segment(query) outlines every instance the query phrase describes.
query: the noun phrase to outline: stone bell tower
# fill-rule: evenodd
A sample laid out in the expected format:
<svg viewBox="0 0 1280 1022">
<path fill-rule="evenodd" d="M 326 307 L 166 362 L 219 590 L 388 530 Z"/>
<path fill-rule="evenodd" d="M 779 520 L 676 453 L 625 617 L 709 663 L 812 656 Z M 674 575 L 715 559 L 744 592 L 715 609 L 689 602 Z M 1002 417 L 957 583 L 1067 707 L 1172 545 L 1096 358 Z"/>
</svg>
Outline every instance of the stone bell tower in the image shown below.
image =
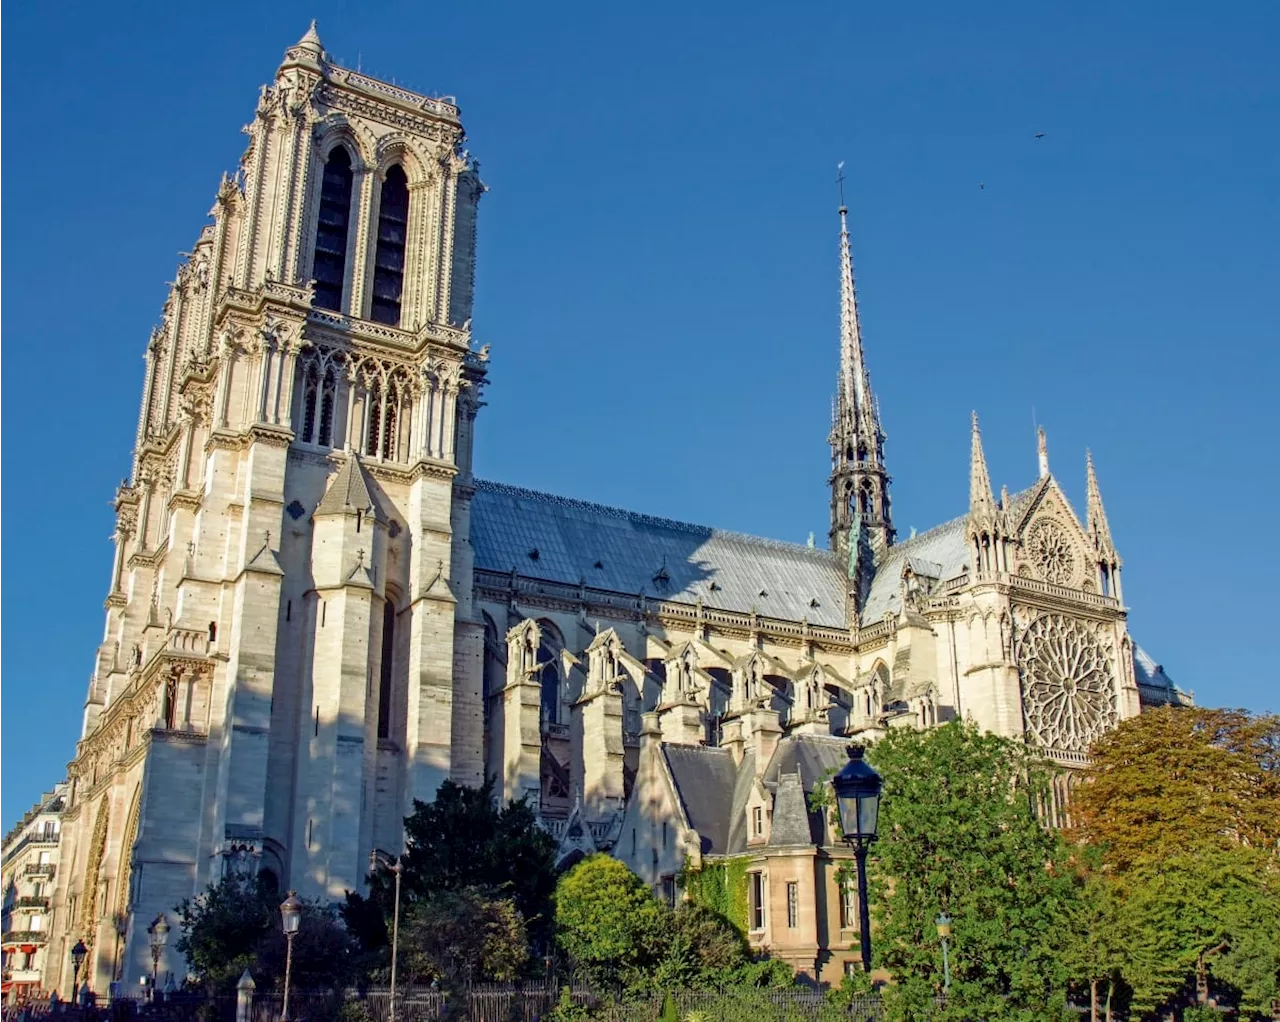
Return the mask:
<svg viewBox="0 0 1280 1022">
<path fill-rule="evenodd" d="M 229 871 L 260 872 L 308 897 L 337 897 L 361 886 L 371 848 L 398 850 L 413 798 L 429 800 L 446 777 L 477 784 L 482 778 L 481 668 L 483 629 L 473 608 L 470 529 L 472 435 L 488 354 L 471 346 L 476 212 L 484 187 L 463 146 L 464 135 L 455 100 L 418 94 L 338 66 L 327 55 L 313 24 L 261 91 L 238 171 L 222 180 L 207 224 L 181 267 L 149 343 L 131 476 L 117 490 L 116 552 L 107 600 L 106 632 L 91 678 L 73 780 L 53 961 L 79 938 L 92 948 L 85 974 L 94 990 L 150 972 L 146 924 Z"/>
</svg>

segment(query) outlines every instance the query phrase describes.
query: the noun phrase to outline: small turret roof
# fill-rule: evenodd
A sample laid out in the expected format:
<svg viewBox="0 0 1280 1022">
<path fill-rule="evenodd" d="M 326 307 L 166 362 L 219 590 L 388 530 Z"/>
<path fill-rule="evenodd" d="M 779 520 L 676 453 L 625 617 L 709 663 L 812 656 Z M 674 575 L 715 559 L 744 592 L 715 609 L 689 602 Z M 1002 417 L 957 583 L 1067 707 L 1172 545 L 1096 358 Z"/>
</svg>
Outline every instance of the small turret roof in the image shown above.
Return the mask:
<svg viewBox="0 0 1280 1022">
<path fill-rule="evenodd" d="M 371 514 L 376 520 L 385 522 L 387 518 L 374 497 L 370 482 L 358 456 L 352 451 L 333 479 L 327 491 L 315 510 L 314 515 L 345 514 L 361 511 Z"/>
<path fill-rule="evenodd" d="M 318 53 L 323 53 L 323 45 L 318 34 L 316 20 L 312 19 L 308 29 L 297 45 L 301 47 L 313 50 Z"/>
</svg>

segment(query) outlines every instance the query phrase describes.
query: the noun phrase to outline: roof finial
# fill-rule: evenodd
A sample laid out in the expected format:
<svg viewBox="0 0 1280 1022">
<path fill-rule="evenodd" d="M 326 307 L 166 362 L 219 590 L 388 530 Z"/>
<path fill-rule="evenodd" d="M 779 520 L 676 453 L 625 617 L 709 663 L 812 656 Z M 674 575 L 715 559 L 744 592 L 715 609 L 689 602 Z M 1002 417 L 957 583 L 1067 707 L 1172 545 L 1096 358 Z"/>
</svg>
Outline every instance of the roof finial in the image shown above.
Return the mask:
<svg viewBox="0 0 1280 1022">
<path fill-rule="evenodd" d="M 1049 475 L 1049 464 L 1046 432 L 1042 425 L 1037 428 L 1037 444 L 1039 473 L 1039 477 L 1043 479 Z"/>
</svg>

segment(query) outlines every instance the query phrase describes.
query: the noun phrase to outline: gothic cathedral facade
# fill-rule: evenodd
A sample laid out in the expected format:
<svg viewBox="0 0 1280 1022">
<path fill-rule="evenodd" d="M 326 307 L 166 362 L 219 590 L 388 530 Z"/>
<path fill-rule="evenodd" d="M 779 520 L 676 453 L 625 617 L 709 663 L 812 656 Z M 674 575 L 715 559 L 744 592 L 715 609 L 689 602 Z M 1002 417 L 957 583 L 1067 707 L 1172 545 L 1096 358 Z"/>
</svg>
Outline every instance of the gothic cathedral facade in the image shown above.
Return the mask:
<svg viewBox="0 0 1280 1022">
<path fill-rule="evenodd" d="M 147 925 L 231 870 L 264 873 L 304 897 L 336 899 L 363 886 L 371 849 L 399 851 L 413 798 L 430 800 L 445 778 L 476 786 L 491 776 L 502 798 L 529 797 L 567 858 L 602 848 L 624 857 L 659 889 L 675 863 L 769 840 L 742 820 L 785 821 L 791 848 L 804 830 L 803 809 L 774 809 L 848 738 L 967 716 L 991 731 L 1025 738 L 1068 767 L 1083 762 L 1090 739 L 1148 703 L 1178 699 L 1177 689 L 1127 634 L 1120 565 L 1090 461 L 1086 521 L 1079 522 L 1041 455 L 1040 479 L 1016 495 L 992 493 L 974 418 L 968 513 L 902 543 L 895 536 L 880 416 L 863 360 L 847 230 L 841 210 L 841 361 L 832 435 L 830 550 L 775 542 L 483 481 L 472 474 L 472 443 L 489 356 L 470 336 L 479 180 L 453 100 L 421 96 L 332 63 L 312 25 L 261 92 L 238 173 L 226 178 L 150 338 L 131 476 L 117 489 L 115 547 L 105 621 L 70 774 L 46 985 L 70 993 L 69 947 L 80 939 L 91 949 L 82 976 L 99 993 L 150 973 Z M 632 794 L 662 783 L 677 796 L 661 820 Z M 186 968 L 170 947 L 160 969 L 182 980 Z"/>
</svg>

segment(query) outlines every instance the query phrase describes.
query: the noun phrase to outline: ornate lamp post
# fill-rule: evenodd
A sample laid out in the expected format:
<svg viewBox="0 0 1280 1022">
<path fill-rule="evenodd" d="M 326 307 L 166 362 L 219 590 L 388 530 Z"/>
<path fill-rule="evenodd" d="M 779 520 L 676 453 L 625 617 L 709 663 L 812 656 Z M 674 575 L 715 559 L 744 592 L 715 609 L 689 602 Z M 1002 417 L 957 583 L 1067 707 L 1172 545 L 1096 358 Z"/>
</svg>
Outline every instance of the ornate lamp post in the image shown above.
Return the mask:
<svg viewBox="0 0 1280 1022">
<path fill-rule="evenodd" d="M 153 965 L 152 980 L 152 1000 L 156 1000 L 157 986 L 158 964 L 165 948 L 170 927 L 164 913 L 160 913 L 148 929 L 150 952 Z"/>
<path fill-rule="evenodd" d="M 943 993 L 945 997 L 949 992 L 950 978 L 948 951 L 948 941 L 951 935 L 951 918 L 944 912 L 940 912 L 935 921 L 937 932 L 941 942 L 944 977 Z"/>
<path fill-rule="evenodd" d="M 78 1003 L 78 976 L 88 950 L 82 940 L 78 940 L 70 950 L 73 967 L 73 983 L 71 997 L 72 1004 Z"/>
<path fill-rule="evenodd" d="M 293 939 L 299 929 L 303 905 L 294 892 L 290 891 L 287 898 L 281 905 L 282 927 L 286 940 L 287 947 L 286 956 L 286 967 L 281 1018 L 283 1022 L 289 1022 L 289 1003 Z"/>
<path fill-rule="evenodd" d="M 866 875 L 866 857 L 870 845 L 877 838 L 878 812 L 882 783 L 881 777 L 864 759 L 865 748 L 857 743 L 847 747 L 849 761 L 832 780 L 844 839 L 854 851 L 857 867 L 861 954 L 864 970 L 869 973 L 871 968 L 871 951 L 868 895 Z"/>
<path fill-rule="evenodd" d="M 388 1016 L 388 1022 L 397 1022 L 396 1003 L 396 984 L 398 945 L 398 922 L 400 907 L 401 881 L 403 870 L 403 857 L 392 858 L 388 855 L 375 849 L 370 854 L 370 873 L 375 872 L 379 865 L 384 866 L 394 874 L 394 897 Z"/>
</svg>

